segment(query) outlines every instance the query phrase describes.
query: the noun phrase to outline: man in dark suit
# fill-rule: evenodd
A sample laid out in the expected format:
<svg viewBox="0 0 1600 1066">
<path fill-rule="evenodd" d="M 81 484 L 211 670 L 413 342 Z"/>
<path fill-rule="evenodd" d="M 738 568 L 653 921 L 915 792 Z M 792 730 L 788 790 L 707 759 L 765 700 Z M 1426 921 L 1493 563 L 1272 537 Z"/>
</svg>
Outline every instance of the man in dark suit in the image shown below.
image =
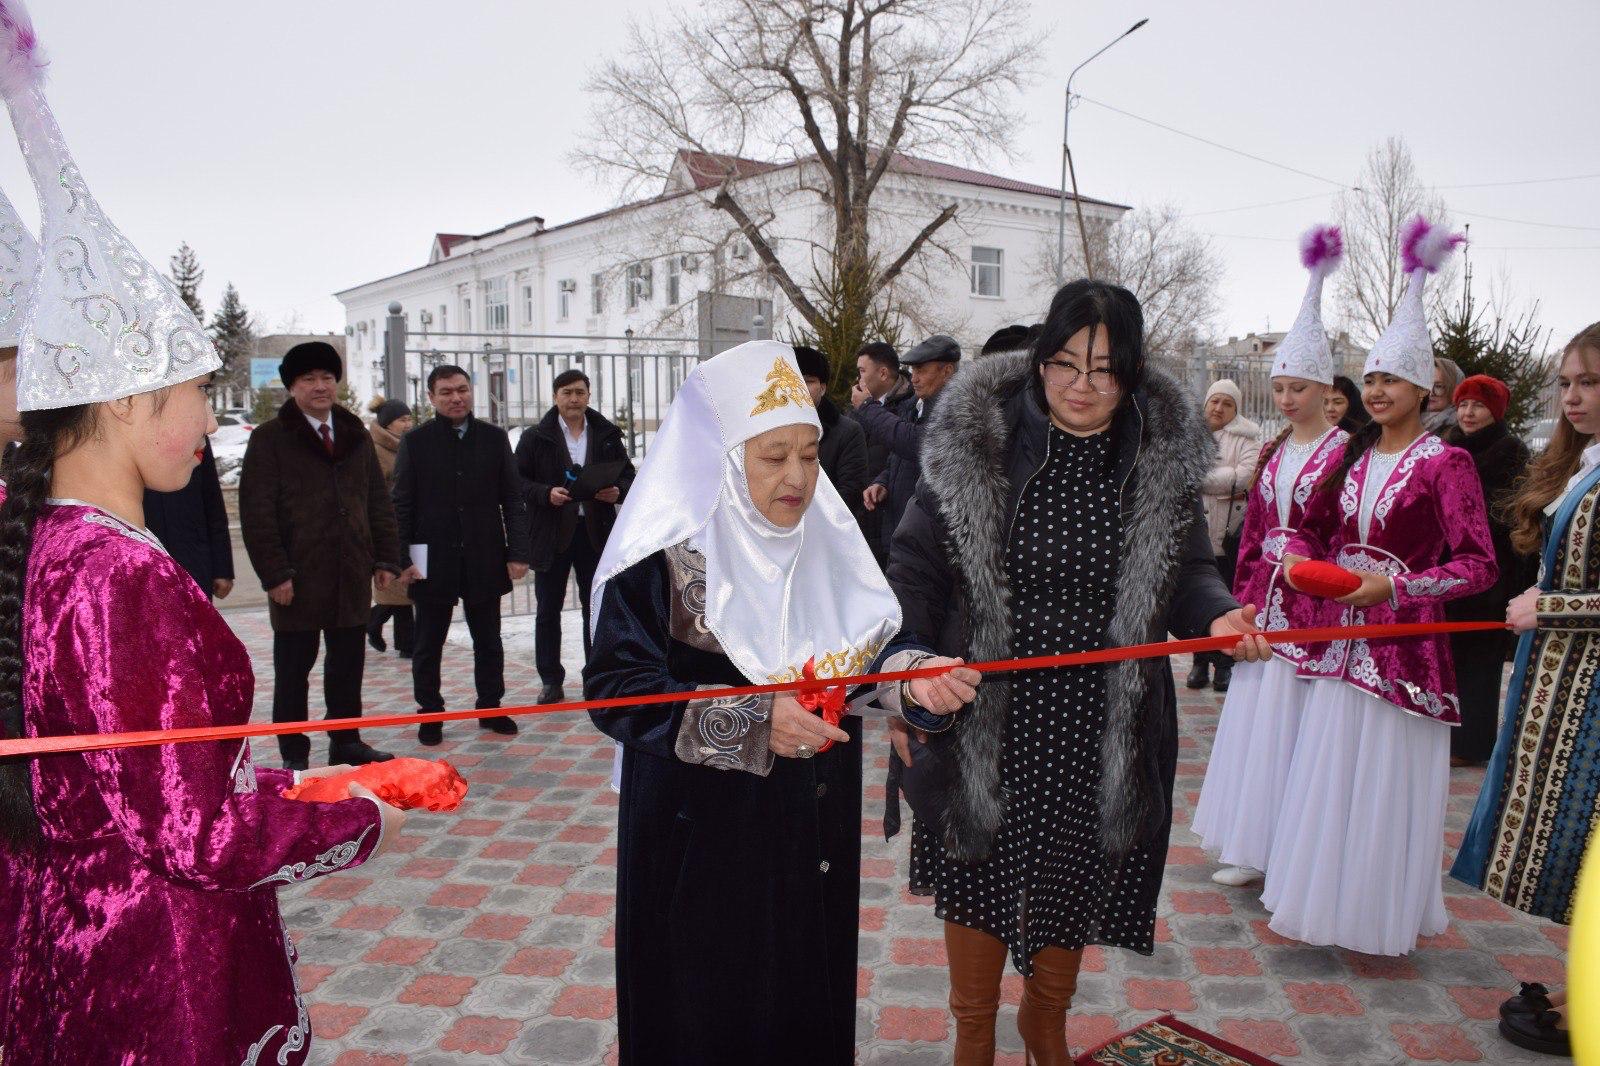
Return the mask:
<svg viewBox="0 0 1600 1066">
<path fill-rule="evenodd" d="M 240 530 L 253 567 L 268 593 L 273 632 L 273 722 L 307 720 L 309 676 L 325 644 L 324 695 L 328 719 L 360 718 L 366 630 L 374 581 L 384 587 L 401 569 L 394 510 L 372 441 L 360 419 L 336 403 L 342 362 L 336 349 L 320 340 L 291 347 L 280 364 L 280 377 L 290 396 L 277 415 L 251 432 L 242 466 L 239 491 Z M 329 734 L 329 763 L 361 764 L 393 758 L 363 742 L 356 728 Z M 277 738 L 286 769 L 306 770 L 311 740 L 302 733 Z"/>
<path fill-rule="evenodd" d="M 884 341 L 873 341 L 862 346 L 857 355 L 857 381 L 852 391 L 851 408 L 844 413 L 865 430 L 861 409 L 864 405 L 875 402 L 898 417 L 909 418 L 915 399 L 909 378 L 902 372 L 898 354 L 894 346 Z M 863 488 L 863 499 L 856 501 L 852 509 L 859 514 L 859 524 L 881 568 L 887 565 L 889 535 L 893 530 L 884 531 L 885 509 L 866 509 Z M 866 475 L 869 487 L 886 470 L 891 454 L 888 441 L 866 435 L 868 461 Z"/>
<path fill-rule="evenodd" d="M 415 605 L 413 686 L 420 713 L 445 710 L 439 679 L 442 653 L 456 602 L 460 599 L 473 642 L 476 708 L 498 708 L 504 693 L 504 654 L 501 636 L 500 599 L 529 571 L 527 510 L 517 480 L 507 432 L 473 417 L 472 382 L 464 368 L 443 364 L 431 370 L 426 387 L 436 417 L 402 437 L 396 461 L 393 495 L 406 569 L 402 575 Z M 481 718 L 481 726 L 507 736 L 519 732 L 516 723 L 507 716 Z M 420 725 L 418 742 L 431 746 L 442 742 L 442 724 Z"/>
<path fill-rule="evenodd" d="M 516 449 L 517 467 L 529 509 L 537 611 L 535 635 L 536 663 L 543 686 L 541 703 L 558 702 L 565 698 L 560 615 L 566 598 L 569 575 L 576 572 L 582 615 L 585 655 L 589 647 L 589 596 L 593 577 L 620 505 L 636 475 L 618 427 L 589 407 L 590 381 L 580 369 L 560 373 L 553 381 L 554 405 L 538 424 L 525 430 Z M 601 489 L 591 500 L 575 500 L 570 492 L 585 464 L 622 462 L 622 470 L 615 484 Z"/>
<path fill-rule="evenodd" d="M 870 510 L 883 509 L 882 543 L 886 551 L 913 495 L 920 475 L 920 451 L 927 420 L 931 417 L 937 395 L 955 374 L 962 353 L 957 342 L 948 336 L 936 335 L 911 348 L 900 360 L 902 366 L 909 367 L 913 398 L 901 401 L 898 409 L 890 409 L 858 384 L 852 395 L 857 417 L 869 440 L 888 447 L 890 453 L 887 466 L 864 491 L 864 505 Z"/>
<path fill-rule="evenodd" d="M 192 576 L 203 593 L 217 599 L 227 598 L 234 584 L 234 570 L 229 523 L 213 451 L 208 440 L 205 446 L 202 460 L 185 488 L 172 492 L 145 491 L 143 508 L 147 529 L 158 538 L 175 561 Z"/>
</svg>

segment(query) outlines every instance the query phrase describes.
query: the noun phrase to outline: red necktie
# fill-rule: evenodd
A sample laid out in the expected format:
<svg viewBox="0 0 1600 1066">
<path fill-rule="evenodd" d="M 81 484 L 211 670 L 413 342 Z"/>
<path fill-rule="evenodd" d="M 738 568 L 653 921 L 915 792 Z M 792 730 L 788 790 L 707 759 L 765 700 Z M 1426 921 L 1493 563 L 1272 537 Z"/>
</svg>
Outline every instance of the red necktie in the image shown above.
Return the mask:
<svg viewBox="0 0 1600 1066">
<path fill-rule="evenodd" d="M 334 454 L 334 450 L 331 432 L 328 423 L 321 423 L 318 428 L 320 437 L 326 452 L 331 458 Z"/>
</svg>

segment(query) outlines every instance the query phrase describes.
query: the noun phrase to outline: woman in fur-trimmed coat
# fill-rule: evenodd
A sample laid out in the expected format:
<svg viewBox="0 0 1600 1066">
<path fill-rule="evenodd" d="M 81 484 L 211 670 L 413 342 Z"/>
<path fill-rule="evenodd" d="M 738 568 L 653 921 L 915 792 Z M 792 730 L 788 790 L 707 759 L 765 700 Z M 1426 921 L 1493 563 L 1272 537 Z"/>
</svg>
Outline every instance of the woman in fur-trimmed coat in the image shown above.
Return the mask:
<svg viewBox="0 0 1600 1066">
<path fill-rule="evenodd" d="M 903 608 L 904 626 L 882 661 L 885 670 L 1067 652 L 1249 630 L 1218 572 L 1197 493 L 1216 448 L 1192 401 L 1172 378 L 1144 367 L 1142 314 L 1131 292 L 1104 283 L 1077 281 L 1058 292 L 1034 352 L 986 359 L 966 369 L 947 387 L 922 447 L 923 480 L 892 542 L 889 578 Z M 1069 1063 L 1064 1026 L 1084 945 L 1106 943 L 1149 955 L 1170 824 L 1177 741 L 1174 692 L 1168 660 L 1158 658 L 1100 666 L 1037 671 L 983 681 L 960 668 L 935 681 L 885 687 L 880 697 L 904 717 L 891 766 L 913 808 L 911 892 L 933 895 L 945 928 L 959 1064 L 992 1061 L 1000 983 L 1007 953 L 1026 979 L 1018 1023 L 1032 1063 Z M 1265 659 L 1267 647 L 1258 637 L 1241 641 L 1236 655 Z M 889 823 L 899 821 L 892 787 Z"/>
</svg>

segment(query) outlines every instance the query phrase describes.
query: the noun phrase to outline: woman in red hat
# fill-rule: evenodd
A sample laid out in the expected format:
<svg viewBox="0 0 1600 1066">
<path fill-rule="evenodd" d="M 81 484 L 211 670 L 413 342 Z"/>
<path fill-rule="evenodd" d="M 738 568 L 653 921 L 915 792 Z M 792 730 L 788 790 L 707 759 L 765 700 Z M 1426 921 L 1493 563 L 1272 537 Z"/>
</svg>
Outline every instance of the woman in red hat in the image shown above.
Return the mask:
<svg viewBox="0 0 1600 1066">
<path fill-rule="evenodd" d="M 1512 547 L 1506 510 L 1514 483 L 1526 472 L 1531 457 L 1527 446 L 1506 426 L 1505 415 L 1511 399 L 1508 385 L 1493 377 L 1479 374 L 1465 378 L 1453 394 L 1458 424 L 1445 432 L 1443 439 L 1471 453 L 1483 488 L 1499 574 L 1496 584 L 1483 592 L 1447 603 L 1446 615 L 1449 620 L 1502 620 L 1510 598 L 1533 582 L 1532 559 L 1518 555 Z M 1487 761 L 1494 747 L 1503 667 L 1513 642 L 1508 633 L 1493 631 L 1455 634 L 1449 639 L 1456 668 L 1462 725 L 1452 733 L 1452 766 L 1475 766 Z"/>
</svg>

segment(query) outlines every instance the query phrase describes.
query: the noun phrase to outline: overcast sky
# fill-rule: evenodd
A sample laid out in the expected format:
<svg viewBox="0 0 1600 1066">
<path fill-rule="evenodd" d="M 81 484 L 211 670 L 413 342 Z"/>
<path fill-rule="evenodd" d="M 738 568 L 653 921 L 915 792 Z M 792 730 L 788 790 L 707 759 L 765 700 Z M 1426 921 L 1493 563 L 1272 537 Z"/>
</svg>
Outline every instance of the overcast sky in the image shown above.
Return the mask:
<svg viewBox="0 0 1600 1066">
<path fill-rule="evenodd" d="M 385 2 L 32 0 L 34 21 L 53 62 L 49 95 L 90 187 L 116 222 L 160 268 L 182 239 L 194 245 L 207 272 L 202 296 L 211 309 L 230 278 L 264 327 L 343 328 L 333 291 L 421 264 L 434 231 L 478 232 L 535 213 L 554 224 L 612 205 L 615 197 L 568 167 L 566 153 L 585 138 L 584 73 L 615 46 L 628 17 L 660 8 L 661 0 Z M 1470 223 L 1478 279 L 1502 276 L 1519 299 L 1539 298 L 1558 342 L 1600 316 L 1600 179 L 1450 189 L 1446 187 L 1600 174 L 1599 4 L 1592 0 L 1455 0 L 1420 3 L 1155 0 L 1136 4 L 1099 1 L 1033 7 L 1050 71 L 1021 102 L 1028 119 L 1012 159 L 950 160 L 1053 186 L 1059 173 L 1062 87 L 1067 70 L 1144 14 L 1152 21 L 1080 74 L 1077 90 L 1096 101 L 1337 182 L 1353 182 L 1369 147 L 1391 133 L 1410 142 L 1422 176 L 1457 208 Z M 1303 286 L 1291 238 L 1328 214 L 1335 185 L 1240 157 L 1086 103 L 1073 113 L 1073 148 L 1083 192 L 1128 203 L 1172 202 L 1196 214 L 1310 196 L 1302 202 L 1195 216 L 1226 263 L 1221 335 L 1290 324 Z M 38 216 L 18 153 L 0 151 L 0 182 L 30 223 Z"/>
</svg>

